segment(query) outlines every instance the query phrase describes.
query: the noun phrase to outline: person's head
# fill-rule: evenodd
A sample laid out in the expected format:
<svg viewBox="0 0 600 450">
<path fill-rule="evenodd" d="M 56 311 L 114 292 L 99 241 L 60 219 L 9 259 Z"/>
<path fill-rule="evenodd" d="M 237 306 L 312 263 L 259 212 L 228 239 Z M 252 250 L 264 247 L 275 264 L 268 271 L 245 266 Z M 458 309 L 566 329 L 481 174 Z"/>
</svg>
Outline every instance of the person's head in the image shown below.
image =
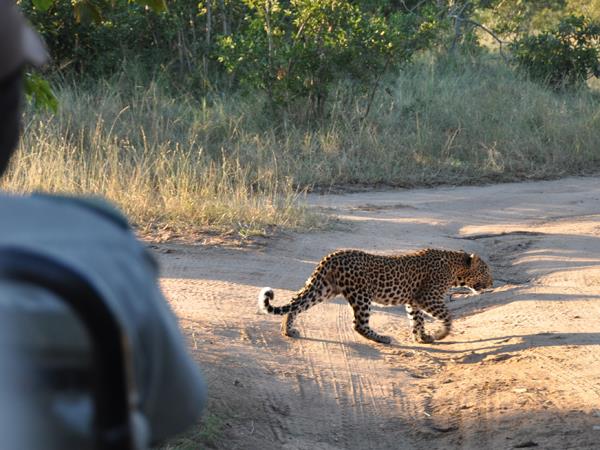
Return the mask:
<svg viewBox="0 0 600 450">
<path fill-rule="evenodd" d="M 18 143 L 21 93 L 22 95 L 22 69 L 28 63 L 39 65 L 43 64 L 48 57 L 40 39 L 31 28 L 29 28 L 12 0 L 0 0 L 0 176 L 5 171 L 11 156 Z"/>
</svg>

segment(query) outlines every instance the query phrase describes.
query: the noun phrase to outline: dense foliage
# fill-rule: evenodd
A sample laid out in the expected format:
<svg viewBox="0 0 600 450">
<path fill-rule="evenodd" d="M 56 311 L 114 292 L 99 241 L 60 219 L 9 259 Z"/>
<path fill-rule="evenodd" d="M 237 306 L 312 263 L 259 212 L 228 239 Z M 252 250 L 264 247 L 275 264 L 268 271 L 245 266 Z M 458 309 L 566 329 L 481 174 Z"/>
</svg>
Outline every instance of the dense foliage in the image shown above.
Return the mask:
<svg viewBox="0 0 600 450">
<path fill-rule="evenodd" d="M 389 11 L 385 14 L 386 1 L 375 7 L 366 3 L 335 0 L 292 0 L 288 2 L 268 0 L 244 0 L 245 14 L 236 33 L 220 36 L 217 47 L 218 58 L 230 72 L 245 85 L 266 90 L 275 103 L 287 103 L 296 96 L 312 98 L 317 111 L 321 109 L 330 83 L 342 78 L 369 82 L 390 67 L 396 67 L 409 59 L 417 50 L 428 47 L 434 41 L 442 23 L 438 22 L 435 14 L 419 15 L 406 11 Z"/>
<path fill-rule="evenodd" d="M 570 16 L 561 21 L 556 28 L 533 36 L 526 36 L 516 41 L 512 46 L 517 63 L 534 78 L 557 88 L 565 86 L 581 86 L 591 76 L 598 76 L 600 72 L 599 52 L 600 48 L 600 24 L 592 23 L 583 17 Z"/>
<path fill-rule="evenodd" d="M 534 2 L 523 0 L 356 0 L 171 0 L 167 10 L 165 0 L 20 0 L 19 5 L 48 42 L 56 68 L 96 78 L 120 72 L 132 62 L 147 77 L 166 76 L 172 85 L 179 86 L 199 97 L 210 91 L 240 89 L 248 91 L 263 90 L 272 105 L 287 105 L 299 98 L 308 99 L 313 113 L 320 115 L 332 86 L 341 81 L 354 80 L 366 90 L 377 84 L 383 74 L 402 67 L 419 51 L 425 49 L 446 52 L 489 50 L 491 43 L 512 51 L 506 61 L 514 61 L 534 78 L 554 85 L 579 85 L 589 76 L 595 74 L 598 60 L 597 20 L 600 16 L 600 0 L 542 0 Z"/>
<path fill-rule="evenodd" d="M 169 73 L 174 80 L 197 89 L 201 94 L 216 83 L 253 89 L 258 88 L 266 91 L 274 104 L 286 104 L 297 96 L 311 98 L 316 108 L 321 108 L 330 84 L 340 79 L 357 79 L 363 81 L 377 79 L 385 69 L 399 66 L 420 49 L 430 47 L 448 24 L 434 5 L 421 5 L 391 0 L 379 2 L 366 1 L 350 2 L 338 0 L 216 0 L 203 1 L 179 0 L 170 2 L 168 13 L 156 13 L 139 4 L 131 4 L 126 0 L 114 0 L 110 8 L 91 8 L 87 14 L 74 13 L 70 2 L 54 1 L 45 8 L 37 7 L 38 0 L 22 0 L 20 4 L 36 27 L 46 38 L 57 66 L 70 68 L 80 73 L 99 75 L 108 75 L 120 69 L 124 60 L 133 60 L 151 73 L 159 69 Z"/>
</svg>

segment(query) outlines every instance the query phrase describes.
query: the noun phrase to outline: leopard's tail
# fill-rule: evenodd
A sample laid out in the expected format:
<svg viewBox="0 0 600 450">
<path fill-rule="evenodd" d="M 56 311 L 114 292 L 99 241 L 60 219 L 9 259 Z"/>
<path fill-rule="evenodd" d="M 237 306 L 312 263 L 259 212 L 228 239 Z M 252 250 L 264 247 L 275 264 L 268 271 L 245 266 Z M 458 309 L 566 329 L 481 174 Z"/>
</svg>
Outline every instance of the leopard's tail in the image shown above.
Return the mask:
<svg viewBox="0 0 600 450">
<path fill-rule="evenodd" d="M 273 290 L 269 287 L 264 287 L 260 292 L 258 298 L 258 305 L 260 312 L 278 315 L 283 315 L 287 314 L 293 310 L 293 304 L 288 304 L 283 306 L 277 307 L 272 306 L 270 303 L 274 298 L 274 294 Z"/>
<path fill-rule="evenodd" d="M 302 289 L 292 300 L 290 303 L 282 306 L 273 306 L 269 303 L 274 299 L 274 292 L 270 287 L 266 287 L 261 290 L 258 296 L 258 304 L 259 312 L 277 315 L 283 315 L 292 313 L 302 308 L 302 305 L 306 304 L 310 304 L 310 300 L 316 296 L 315 286 L 312 285 L 307 288 Z"/>
</svg>

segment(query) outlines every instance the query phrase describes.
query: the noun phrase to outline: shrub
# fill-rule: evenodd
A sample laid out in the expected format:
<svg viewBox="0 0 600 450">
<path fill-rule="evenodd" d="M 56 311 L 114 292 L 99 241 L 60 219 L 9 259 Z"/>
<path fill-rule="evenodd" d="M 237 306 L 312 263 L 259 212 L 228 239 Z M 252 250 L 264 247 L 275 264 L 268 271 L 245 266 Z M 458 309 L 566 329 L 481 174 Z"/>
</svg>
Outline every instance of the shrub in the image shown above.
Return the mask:
<svg viewBox="0 0 600 450">
<path fill-rule="evenodd" d="M 599 64 L 600 24 L 592 22 L 581 16 L 569 16 L 562 20 L 556 29 L 533 35 L 527 36 L 516 41 L 512 46 L 515 59 L 519 67 L 526 71 L 533 78 L 543 82 L 555 88 L 580 86 L 591 76 L 599 76 Z"/>
<path fill-rule="evenodd" d="M 218 58 L 241 83 L 251 89 L 260 89 L 267 93 L 273 105 L 284 105 L 298 97 L 311 99 L 311 104 L 317 114 L 322 112 L 327 91 L 334 83 L 344 79 L 367 81 L 376 79 L 387 69 L 405 63 L 418 49 L 427 48 L 436 38 L 436 30 L 445 25 L 435 19 L 437 10 L 423 8 L 419 14 L 398 10 L 382 11 L 388 1 L 376 6 L 367 1 L 351 2 L 342 2 L 338 0 L 243 0 L 246 14 L 236 33 L 222 36 L 219 42 Z"/>
</svg>

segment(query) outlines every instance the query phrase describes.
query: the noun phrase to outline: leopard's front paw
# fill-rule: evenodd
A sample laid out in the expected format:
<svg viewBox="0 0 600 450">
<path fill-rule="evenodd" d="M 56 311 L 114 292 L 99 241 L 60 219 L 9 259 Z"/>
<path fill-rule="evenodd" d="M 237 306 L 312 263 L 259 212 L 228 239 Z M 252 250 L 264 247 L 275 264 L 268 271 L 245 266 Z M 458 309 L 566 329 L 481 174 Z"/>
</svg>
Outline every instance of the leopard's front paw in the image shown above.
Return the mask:
<svg viewBox="0 0 600 450">
<path fill-rule="evenodd" d="M 448 336 L 450 330 L 445 328 L 443 329 L 438 330 L 434 333 L 433 338 L 435 340 L 439 340 L 443 339 Z"/>
<path fill-rule="evenodd" d="M 434 342 L 434 338 L 431 335 L 424 333 L 420 334 L 414 334 L 412 339 L 416 342 L 429 344 Z"/>
</svg>

